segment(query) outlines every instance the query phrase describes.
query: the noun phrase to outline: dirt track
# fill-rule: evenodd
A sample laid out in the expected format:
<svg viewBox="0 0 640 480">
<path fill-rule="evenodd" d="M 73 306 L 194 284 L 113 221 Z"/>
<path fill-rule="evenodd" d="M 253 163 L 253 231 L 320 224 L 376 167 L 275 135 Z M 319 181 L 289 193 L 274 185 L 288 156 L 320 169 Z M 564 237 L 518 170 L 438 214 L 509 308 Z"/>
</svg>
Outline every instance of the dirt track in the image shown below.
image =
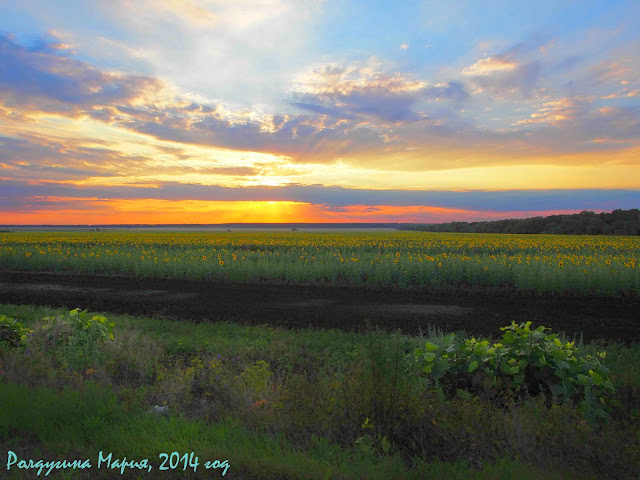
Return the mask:
<svg viewBox="0 0 640 480">
<path fill-rule="evenodd" d="M 398 329 L 414 335 L 432 324 L 447 331 L 464 330 L 474 335 L 499 334 L 498 328 L 511 322 L 534 321 L 534 326 L 543 325 L 570 335 L 583 333 L 585 340 L 600 338 L 640 341 L 640 299 L 614 299 L 519 296 L 437 296 L 423 292 L 368 291 L 348 288 L 269 285 L 243 285 L 159 279 L 139 279 L 109 276 L 5 271 L 0 271 L 0 303 L 33 304 L 72 308 L 78 307 L 98 311 L 149 316 L 158 315 L 179 319 L 202 321 L 230 320 L 243 323 L 280 325 L 290 327 L 314 327 L 362 330 L 369 324 L 391 330 Z"/>
</svg>

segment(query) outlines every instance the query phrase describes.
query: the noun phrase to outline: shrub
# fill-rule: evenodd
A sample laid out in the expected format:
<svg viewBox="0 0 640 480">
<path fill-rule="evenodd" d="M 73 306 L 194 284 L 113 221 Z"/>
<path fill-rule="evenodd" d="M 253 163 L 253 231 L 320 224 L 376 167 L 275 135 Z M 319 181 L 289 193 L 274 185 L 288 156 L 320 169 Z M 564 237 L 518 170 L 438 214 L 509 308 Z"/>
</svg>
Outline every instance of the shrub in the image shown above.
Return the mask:
<svg viewBox="0 0 640 480">
<path fill-rule="evenodd" d="M 107 341 L 114 341 L 113 330 L 115 323 L 108 323 L 106 317 L 99 315 L 90 316 L 87 312 L 74 309 L 64 316 L 44 317 L 44 321 L 33 337 L 34 346 L 39 346 L 52 349 L 55 353 L 58 360 L 64 368 L 79 371 L 98 364 L 102 358 L 101 346 Z"/>
<path fill-rule="evenodd" d="M 427 375 L 428 381 L 450 399 L 457 394 L 462 397 L 472 394 L 482 394 L 501 401 L 506 405 L 521 398 L 543 395 L 549 404 L 557 400 L 579 402 L 584 412 L 593 417 L 607 417 L 607 401 L 611 399 L 615 387 L 608 378 L 609 371 L 601 362 L 606 356 L 606 352 L 598 352 L 596 356 L 581 354 L 574 342 L 563 343 L 556 334 L 545 334 L 546 328 L 541 326 L 532 331 L 530 322 L 518 325 L 514 322 L 509 326 L 501 328 L 504 333 L 501 341 L 492 344 L 489 340 L 466 339 L 462 342 L 453 334 L 445 336 L 441 346 L 426 341 L 424 350 L 416 349 L 415 353 L 421 365 L 421 372 Z"/>
<path fill-rule="evenodd" d="M 34 331 L 25 327 L 15 319 L 0 315 L 0 342 L 5 342 L 12 346 L 19 346 L 23 344 L 28 334 Z"/>
<path fill-rule="evenodd" d="M 132 329 L 121 329 L 118 333 L 117 341 L 105 343 L 105 354 L 108 360 L 103 364 L 105 372 L 114 384 L 129 387 L 148 385 L 152 383 L 156 371 L 163 360 L 164 350 L 157 340 Z"/>
<path fill-rule="evenodd" d="M 246 365 L 241 375 L 242 378 L 246 384 L 248 390 L 258 397 L 263 396 L 267 391 L 269 384 L 269 378 L 274 375 L 269 369 L 269 364 L 263 360 L 259 360 L 253 365 Z"/>
</svg>

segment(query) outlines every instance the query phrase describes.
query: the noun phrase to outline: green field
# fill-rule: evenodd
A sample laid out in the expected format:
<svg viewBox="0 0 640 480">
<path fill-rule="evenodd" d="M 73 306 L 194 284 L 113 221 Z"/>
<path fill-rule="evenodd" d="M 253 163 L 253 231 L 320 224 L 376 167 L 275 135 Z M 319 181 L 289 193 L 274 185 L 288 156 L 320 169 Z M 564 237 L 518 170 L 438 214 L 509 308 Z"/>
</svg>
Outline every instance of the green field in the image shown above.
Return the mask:
<svg viewBox="0 0 640 480">
<path fill-rule="evenodd" d="M 485 339 L 429 328 L 414 336 L 372 329 L 357 332 L 206 321 L 197 324 L 177 318 L 147 318 L 24 305 L 0 304 L 0 462 L 3 478 L 38 478 L 33 470 L 16 470 L 17 460 L 92 460 L 92 470 L 53 471 L 48 478 L 418 479 L 640 479 L 640 345 L 595 341 L 586 345 L 529 324 L 506 326 Z M 610 304 L 636 302 L 640 288 L 637 264 L 640 241 L 637 237 L 612 237 L 440 234 L 415 232 L 284 233 L 124 232 L 0 233 L 0 272 L 9 270 L 96 274 L 107 287 L 110 275 L 238 283 L 348 287 L 352 289 L 380 289 L 397 296 L 396 289 L 445 293 L 499 294 L 513 302 L 523 302 L 522 294 L 554 298 L 571 295 L 575 304 L 597 296 Z M 153 472 L 127 468 L 124 472 L 96 466 L 100 450 L 119 459 L 149 460 Z M 225 461 L 229 471 L 205 469 L 205 461 Z M 164 454 L 176 461 L 174 467 L 160 472 Z"/>
<path fill-rule="evenodd" d="M 605 368 L 592 365 L 604 378 L 586 373 L 584 389 L 573 396 L 528 396 L 498 388 L 484 389 L 464 381 L 467 365 L 438 387 L 425 371 L 425 356 L 416 348 L 443 354 L 449 338 L 435 329 L 418 338 L 374 331 L 365 334 L 322 330 L 289 330 L 264 326 L 247 327 L 231 323 L 193 323 L 111 315 L 107 318 L 40 307 L 1 305 L 4 338 L 0 343 L 0 444 L 4 451 L 11 450 L 31 459 L 93 459 L 91 478 L 223 478 L 220 471 L 209 477 L 201 466 L 197 473 L 171 470 L 159 476 L 160 453 L 195 453 L 201 460 L 227 460 L 230 466 L 225 478 L 348 479 L 494 478 L 499 479 L 636 479 L 640 466 L 640 373 L 628 365 L 640 365 L 640 347 L 615 344 L 575 345 L 549 342 L 554 352 L 577 349 L 575 358 L 602 358 L 597 353 L 606 349 Z M 94 468 L 100 450 L 121 458 L 149 459 L 154 466 L 154 475 Z M 467 342 L 459 335 L 459 356 L 468 345 L 481 345 L 480 339 Z M 148 412 L 153 405 L 168 406 L 167 416 Z M 606 377 L 615 385 L 615 393 L 598 387 Z M 505 361 L 503 379 L 510 377 L 513 364 Z M 74 471 L 63 478 L 86 478 L 86 472 Z M 581 378 L 567 365 L 566 378 Z M 551 351 L 550 362 L 566 358 Z M 15 469 L 2 478 L 36 478 L 15 476 Z M 598 396 L 589 404 L 587 390 Z M 495 342 L 504 334 L 496 331 Z"/>
<path fill-rule="evenodd" d="M 638 296 L 640 292 L 640 269 L 637 262 L 640 251 L 640 237 L 618 237 L 426 233 L 422 232 L 360 232 L 338 233 L 266 232 L 241 233 L 201 232 L 24 232 L 0 233 L 0 267 L 23 270 L 67 271 L 166 278 L 185 278 L 246 283 L 270 282 L 315 285 L 340 285 L 369 288 L 420 289 L 438 292 L 478 291 L 486 293 L 507 291 L 541 295 L 550 294 L 601 296 Z"/>
</svg>

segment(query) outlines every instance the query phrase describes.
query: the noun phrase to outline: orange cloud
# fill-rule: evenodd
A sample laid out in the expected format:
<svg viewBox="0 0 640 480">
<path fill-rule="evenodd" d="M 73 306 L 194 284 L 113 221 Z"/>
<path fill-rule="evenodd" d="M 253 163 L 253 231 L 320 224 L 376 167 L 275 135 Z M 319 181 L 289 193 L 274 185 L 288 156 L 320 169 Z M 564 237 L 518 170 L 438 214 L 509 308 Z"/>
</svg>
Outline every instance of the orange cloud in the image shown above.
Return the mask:
<svg viewBox="0 0 640 480">
<path fill-rule="evenodd" d="M 529 119 L 522 120 L 515 123 L 514 125 L 518 125 L 538 123 L 547 123 L 554 125 L 561 121 L 574 118 L 578 111 L 578 107 L 575 101 L 569 98 L 564 98 L 562 99 L 556 100 L 543 103 L 543 107 L 531 115 Z"/>
<path fill-rule="evenodd" d="M 463 75 L 488 75 L 497 72 L 501 72 L 514 70 L 520 64 L 509 60 L 498 57 L 489 57 L 487 58 L 478 60 L 476 63 L 466 68 L 462 72 Z"/>
<path fill-rule="evenodd" d="M 314 216 L 314 209 L 310 204 L 284 201 L 273 202 L 265 201 L 237 201 L 164 200 L 156 199 L 112 199 L 56 197 L 41 198 L 33 197 L 32 207 L 27 210 L 3 212 L 3 224 L 36 225 L 44 224 L 59 225 L 92 224 L 189 224 L 250 223 L 307 222 L 323 221 Z"/>
<path fill-rule="evenodd" d="M 3 212 L 3 223 L 7 225 L 97 225 L 120 224 L 210 224 L 233 223 L 355 223 L 359 222 L 374 223 L 440 223 L 454 221 L 469 221 L 527 217 L 565 213 L 578 213 L 578 210 L 516 211 L 498 212 L 427 206 L 352 205 L 344 207 L 332 207 L 301 202 L 281 201 L 220 201 L 137 199 L 111 200 L 59 197 L 33 198 L 33 203 L 41 206 L 22 211 Z"/>
<path fill-rule="evenodd" d="M 296 77 L 293 83 L 295 92 L 305 94 L 339 94 L 346 95 L 366 89 L 378 88 L 393 93 L 399 93 L 419 90 L 427 86 L 426 82 L 411 79 L 399 73 L 389 74 L 383 70 L 381 62 L 373 57 L 366 62 L 360 62 L 345 66 L 334 63 L 315 65 L 307 72 Z"/>
</svg>

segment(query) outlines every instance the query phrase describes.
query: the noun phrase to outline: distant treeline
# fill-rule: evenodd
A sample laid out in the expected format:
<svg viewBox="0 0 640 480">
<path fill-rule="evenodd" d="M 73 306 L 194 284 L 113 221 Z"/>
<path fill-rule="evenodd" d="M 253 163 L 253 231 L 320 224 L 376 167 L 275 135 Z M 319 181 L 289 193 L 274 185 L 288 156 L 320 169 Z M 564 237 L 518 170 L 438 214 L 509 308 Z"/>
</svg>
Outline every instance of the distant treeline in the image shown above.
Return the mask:
<svg viewBox="0 0 640 480">
<path fill-rule="evenodd" d="M 401 229 L 436 232 L 485 233 L 541 234 L 611 235 L 640 235 L 640 209 L 623 210 L 619 209 L 611 212 L 597 214 L 590 211 L 584 211 L 578 214 L 566 215 L 554 215 L 546 217 L 538 217 L 522 219 L 510 219 L 494 221 L 472 222 L 455 222 L 432 225 L 422 225 L 408 224 L 402 225 Z"/>
</svg>

